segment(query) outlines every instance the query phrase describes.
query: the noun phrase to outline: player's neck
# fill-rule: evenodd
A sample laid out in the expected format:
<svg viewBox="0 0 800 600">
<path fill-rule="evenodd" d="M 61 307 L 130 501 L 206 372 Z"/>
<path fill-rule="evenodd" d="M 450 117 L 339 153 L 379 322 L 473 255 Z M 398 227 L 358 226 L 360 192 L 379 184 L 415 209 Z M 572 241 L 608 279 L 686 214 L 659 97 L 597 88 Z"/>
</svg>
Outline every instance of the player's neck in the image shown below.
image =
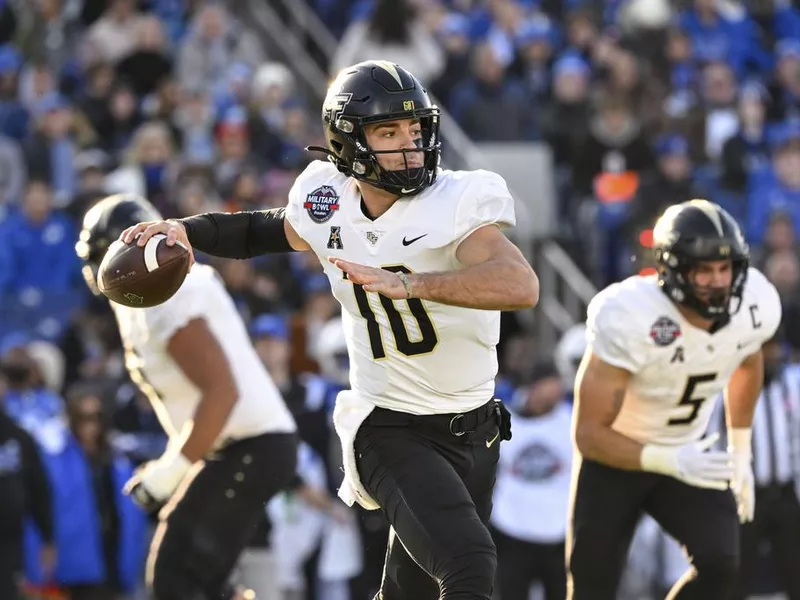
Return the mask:
<svg viewBox="0 0 800 600">
<path fill-rule="evenodd" d="M 378 218 L 390 209 L 400 197 L 381 189 L 362 182 L 358 182 L 358 186 L 360 190 L 362 199 L 362 206 L 367 212 L 366 216 L 374 220 Z"/>
<path fill-rule="evenodd" d="M 708 331 L 715 325 L 713 320 L 702 317 L 690 309 L 679 305 L 678 309 L 689 324 L 704 331 Z"/>
</svg>

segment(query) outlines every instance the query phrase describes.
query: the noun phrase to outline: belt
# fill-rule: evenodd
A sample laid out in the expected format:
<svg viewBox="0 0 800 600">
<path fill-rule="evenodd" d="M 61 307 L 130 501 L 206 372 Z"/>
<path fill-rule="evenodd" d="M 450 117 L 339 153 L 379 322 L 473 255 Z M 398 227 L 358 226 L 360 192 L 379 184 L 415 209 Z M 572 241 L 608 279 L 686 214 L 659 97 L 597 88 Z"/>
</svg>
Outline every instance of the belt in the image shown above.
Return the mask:
<svg viewBox="0 0 800 600">
<path fill-rule="evenodd" d="M 459 413 L 452 413 L 425 415 L 416 415 L 391 410 L 379 407 L 374 409 L 366 421 L 375 426 L 418 427 L 429 428 L 448 432 L 454 436 L 459 437 L 477 430 L 480 426 L 493 419 L 498 418 L 498 403 L 493 399 L 485 404 L 470 411 Z"/>
</svg>

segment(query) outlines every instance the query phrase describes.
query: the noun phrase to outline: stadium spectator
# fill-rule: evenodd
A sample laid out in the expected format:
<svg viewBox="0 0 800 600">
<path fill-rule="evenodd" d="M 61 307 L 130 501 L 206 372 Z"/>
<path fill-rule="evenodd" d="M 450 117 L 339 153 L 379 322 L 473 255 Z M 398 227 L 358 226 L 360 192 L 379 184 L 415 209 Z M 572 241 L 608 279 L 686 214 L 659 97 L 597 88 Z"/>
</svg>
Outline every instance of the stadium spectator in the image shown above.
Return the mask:
<svg viewBox="0 0 800 600">
<path fill-rule="evenodd" d="M 512 400 L 515 434 L 501 453 L 492 519 L 498 554 L 498 585 L 502 600 L 527 600 L 532 583 L 540 582 L 544 588 L 546 600 L 560 600 L 566 596 L 566 580 L 564 573 L 566 522 L 560 517 L 568 508 L 572 452 L 570 437 L 571 408 L 565 401 L 566 395 L 558 369 L 551 362 L 543 362 L 534 366 L 529 380 L 517 389 Z M 537 506 L 525 519 L 519 511 L 519 506 Z"/>
<path fill-rule="evenodd" d="M 0 389 L 0 485 L 3 491 L 0 501 L 0 596 L 6 600 L 18 600 L 23 579 L 24 559 L 23 541 L 24 537 L 23 525 L 26 517 L 32 517 L 44 544 L 40 546 L 40 553 L 35 558 L 40 569 L 48 575 L 52 574 L 57 554 L 53 542 L 53 517 L 51 509 L 51 492 L 47 476 L 34 440 L 5 413 Z"/>
<path fill-rule="evenodd" d="M 331 73 L 335 74 L 344 67 L 370 59 L 382 59 L 402 65 L 411 71 L 425 84 L 431 85 L 440 74 L 444 66 L 444 53 L 430 32 L 417 16 L 423 8 L 423 4 L 415 5 L 407 0 L 376 0 L 371 8 L 371 13 L 366 19 L 353 22 L 345 32 L 340 44 L 331 61 Z"/>
<path fill-rule="evenodd" d="M 228 66 L 236 62 L 242 62 L 254 68 L 263 62 L 263 51 L 256 36 L 231 16 L 221 2 L 211 2 L 201 7 L 181 45 L 178 55 L 177 70 L 179 80 L 184 87 L 195 89 L 212 89 L 215 83 L 221 80 Z"/>
<path fill-rule="evenodd" d="M 111 0 L 101 18 L 92 25 L 86 34 L 84 52 L 86 56 L 86 63 L 91 64 L 99 59 L 115 64 L 134 50 L 136 43 L 138 14 L 135 0 Z"/>
<path fill-rule="evenodd" d="M 53 191 L 46 181 L 32 179 L 28 184 L 20 211 L 14 213 L 0 224 L 0 233 L 4 240 L 0 253 L 0 295 L 7 297 L 12 294 L 23 295 L 45 295 L 62 294 L 74 290 L 79 282 L 79 264 L 72 251 L 76 238 L 75 228 L 65 215 L 53 207 Z M 74 175 L 72 166 L 63 165 Z"/>
<path fill-rule="evenodd" d="M 130 593 L 139 588 L 147 549 L 146 516 L 128 497 L 122 494 L 122 488 L 133 472 L 131 463 L 112 449 L 103 402 L 96 390 L 78 388 L 71 391 L 67 406 L 67 415 L 70 432 L 64 449 L 57 454 L 46 454 L 45 463 L 53 491 L 53 506 L 56 529 L 55 540 L 59 558 L 51 576 L 53 581 L 68 591 L 70 600 L 114 600 L 122 593 Z M 30 558 L 36 556 L 40 547 L 38 536 L 29 535 L 27 539 L 28 568 L 25 575 L 34 584 L 46 584 L 49 579 Z"/>
<path fill-rule="evenodd" d="M 116 65 L 117 77 L 129 82 L 134 92 L 140 97 L 144 97 L 153 92 L 161 83 L 165 77 L 169 77 L 172 73 L 172 60 L 167 54 L 165 33 L 161 22 L 156 16 L 143 16 L 136 22 L 136 43 L 131 53 L 126 56 Z"/>
<path fill-rule="evenodd" d="M 454 88 L 449 104 L 453 116 L 471 138 L 477 141 L 489 141 L 534 140 L 539 136 L 539 125 L 535 117 L 536 111 L 532 110 L 533 98 L 528 91 L 518 80 L 506 76 L 506 69 L 491 43 L 486 42 L 473 48 L 472 65 L 473 75 Z"/>
<path fill-rule="evenodd" d="M 791 217 L 796 229 L 800 226 L 800 127 L 792 124 L 782 124 L 776 126 L 771 137 L 771 165 L 763 170 L 751 173 L 747 217 L 747 233 L 750 239 L 761 241 L 764 237 L 769 219 L 772 214 L 779 211 Z"/>
</svg>

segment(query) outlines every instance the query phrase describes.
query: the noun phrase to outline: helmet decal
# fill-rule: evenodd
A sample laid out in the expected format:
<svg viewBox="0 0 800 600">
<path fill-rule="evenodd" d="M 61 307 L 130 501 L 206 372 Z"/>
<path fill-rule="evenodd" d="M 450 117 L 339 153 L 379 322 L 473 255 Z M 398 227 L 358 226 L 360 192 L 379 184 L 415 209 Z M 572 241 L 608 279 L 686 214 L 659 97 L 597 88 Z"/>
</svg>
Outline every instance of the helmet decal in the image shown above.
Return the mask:
<svg viewBox="0 0 800 600">
<path fill-rule="evenodd" d="M 390 74 L 396 81 L 402 90 L 403 84 L 400 75 L 397 70 L 396 66 L 392 63 L 388 61 L 383 60 L 374 61 L 375 64 L 382 68 Z"/>
<path fill-rule="evenodd" d="M 724 236 L 723 224 L 717 207 L 708 201 L 706 200 L 696 199 L 690 201 L 690 204 L 698 208 L 707 216 L 714 226 L 720 237 Z"/>
</svg>

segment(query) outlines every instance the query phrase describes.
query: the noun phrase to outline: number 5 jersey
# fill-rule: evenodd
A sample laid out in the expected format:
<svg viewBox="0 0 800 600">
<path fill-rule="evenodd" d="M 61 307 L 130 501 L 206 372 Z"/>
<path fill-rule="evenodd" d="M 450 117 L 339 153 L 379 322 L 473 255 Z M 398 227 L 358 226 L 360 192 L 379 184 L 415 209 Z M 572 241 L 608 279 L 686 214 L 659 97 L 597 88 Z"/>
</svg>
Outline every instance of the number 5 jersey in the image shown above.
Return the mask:
<svg viewBox="0 0 800 600">
<path fill-rule="evenodd" d="M 514 226 L 514 202 L 502 177 L 489 171 L 440 171 L 434 184 L 416 196 L 399 198 L 386 213 L 373 220 L 366 216 L 356 181 L 341 174 L 332 163 L 315 161 L 299 176 L 290 192 L 286 215 L 296 232 L 312 247 L 329 279 L 334 295 L 341 304 L 351 368 L 350 381 L 354 391 L 375 406 L 416 414 L 463 412 L 480 406 L 492 397 L 497 367 L 496 345 L 499 339 L 500 312 L 456 307 L 418 299 L 392 300 L 353 284 L 327 258 L 332 256 L 360 264 L 409 273 L 427 273 L 454 270 L 461 266 L 455 255 L 460 242 L 483 225 Z"/>
<path fill-rule="evenodd" d="M 740 306 L 728 324 L 713 333 L 692 326 L 684 318 L 677 307 L 659 287 L 656 276 L 633 276 L 600 292 L 589 304 L 587 326 L 588 342 L 594 354 L 608 364 L 629 371 L 632 375 L 622 407 L 613 425 L 615 430 L 641 443 L 682 444 L 699 439 L 706 432 L 716 398 L 725 387 L 733 371 L 749 356 L 757 352 L 763 343 L 773 336 L 781 320 L 781 304 L 777 291 L 760 271 L 750 267 Z"/>
</svg>

